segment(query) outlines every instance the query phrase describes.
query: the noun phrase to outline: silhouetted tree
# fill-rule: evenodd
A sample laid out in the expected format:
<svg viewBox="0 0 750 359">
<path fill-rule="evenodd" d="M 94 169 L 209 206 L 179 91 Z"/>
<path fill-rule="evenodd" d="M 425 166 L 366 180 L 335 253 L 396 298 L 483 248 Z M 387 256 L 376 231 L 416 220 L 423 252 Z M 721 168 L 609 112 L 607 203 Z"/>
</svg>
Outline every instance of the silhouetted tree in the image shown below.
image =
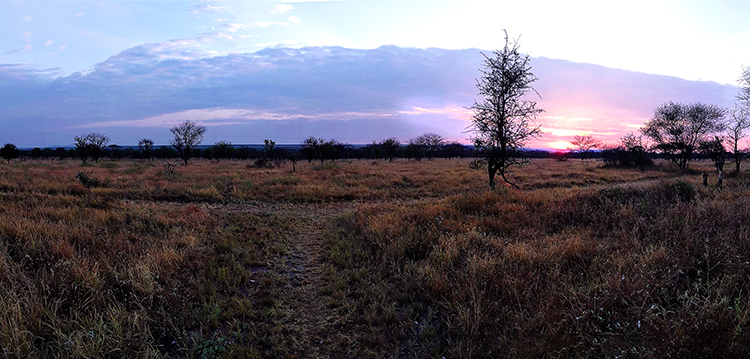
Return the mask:
<svg viewBox="0 0 750 359">
<path fill-rule="evenodd" d="M 75 150 L 77 155 L 84 163 L 87 161 L 88 155 L 88 144 L 86 136 L 75 136 L 74 139 Z"/>
<path fill-rule="evenodd" d="M 379 155 L 386 159 L 387 159 L 391 162 L 394 157 L 396 152 L 401 145 L 400 141 L 394 137 L 390 137 L 382 140 L 376 144 Z"/>
<path fill-rule="evenodd" d="M 746 136 L 744 132 L 746 129 L 750 128 L 750 108 L 737 104 L 736 104 L 734 108 L 728 112 L 728 116 L 726 124 L 727 132 L 728 135 L 727 140 L 732 150 L 734 160 L 736 168 L 736 172 L 739 173 L 741 162 L 746 155 L 740 147 L 740 141 Z"/>
<path fill-rule="evenodd" d="M 19 154 L 19 150 L 18 149 L 15 145 L 11 143 L 7 143 L 1 148 L 0 149 L 0 154 L 9 164 L 11 160 L 17 158 Z"/>
<path fill-rule="evenodd" d="M 75 136 L 74 139 L 75 151 L 81 160 L 85 163 L 90 156 L 97 163 L 103 152 L 105 150 L 110 139 L 105 135 L 97 133 L 90 133 L 84 136 Z"/>
<path fill-rule="evenodd" d="M 232 143 L 227 141 L 222 141 L 215 142 L 215 143 L 211 148 L 214 157 L 218 162 L 222 159 L 226 159 L 230 157 L 232 153 L 233 149 Z"/>
<path fill-rule="evenodd" d="M 310 136 L 301 142 L 301 150 L 305 157 L 308 161 L 309 164 L 313 159 L 317 159 L 320 154 L 320 144 L 318 139 L 313 136 Z"/>
<path fill-rule="evenodd" d="M 206 130 L 205 126 L 202 126 L 193 121 L 188 120 L 171 128 L 170 130 L 175 137 L 169 142 L 175 149 L 179 153 L 179 157 L 183 160 L 185 165 L 188 165 L 188 162 L 197 146 L 202 142 L 204 134 Z"/>
<path fill-rule="evenodd" d="M 708 156 L 712 161 L 719 174 L 723 173 L 723 169 L 725 162 L 725 150 L 724 146 L 720 137 L 714 135 L 714 139 L 701 141 L 699 146 L 699 150 L 704 154 Z"/>
<path fill-rule="evenodd" d="M 490 189 L 495 187 L 494 177 L 498 172 L 505 182 L 517 188 L 520 188 L 508 179 L 512 167 L 522 165 L 528 162 L 524 157 L 523 148 L 529 140 L 539 136 L 541 132 L 540 127 L 532 125 L 537 115 L 544 110 L 536 108 L 536 102 L 523 98 L 530 90 L 539 95 L 531 85 L 537 78 L 531 71 L 529 56 L 520 54 L 518 40 L 510 44 L 506 31 L 504 48 L 493 52 L 493 58 L 483 54 L 484 60 L 482 75 L 477 81 L 478 94 L 483 98 L 481 102 L 475 102 L 471 108 L 474 112 L 471 127 L 475 135 L 472 139 L 475 146 L 486 159 Z"/>
<path fill-rule="evenodd" d="M 264 144 L 263 148 L 264 152 L 263 151 L 264 157 L 265 159 L 270 160 L 272 157 L 272 155 L 276 145 L 275 141 L 274 141 L 270 139 L 264 139 Z"/>
<path fill-rule="evenodd" d="M 424 151 L 424 153 L 428 160 L 433 160 L 440 150 L 444 144 L 445 140 L 441 135 L 434 133 L 426 133 L 409 141 L 410 144 L 414 144 L 418 146 Z"/>
<path fill-rule="evenodd" d="M 409 139 L 404 149 L 404 156 L 408 159 L 413 159 L 419 162 L 424 157 L 425 151 L 424 145 L 415 139 Z"/>
<path fill-rule="evenodd" d="M 568 150 L 574 151 L 580 155 L 582 161 L 584 161 L 591 150 L 602 148 L 603 142 L 595 138 L 591 135 L 575 135 L 573 140 L 569 142 L 575 147 Z"/>
<path fill-rule="evenodd" d="M 697 151 L 701 141 L 705 141 L 708 135 L 723 130 L 723 123 L 724 111 L 717 106 L 698 103 L 688 105 L 670 102 L 657 107 L 654 112 L 654 117 L 648 120 L 641 129 L 642 133 L 654 142 L 654 149 L 664 154 L 667 158 L 681 169 L 688 168 L 690 161 Z"/>
<path fill-rule="evenodd" d="M 141 140 L 140 138 L 138 145 L 144 159 L 150 160 L 151 159 L 154 143 L 151 139 L 143 138 Z"/>
</svg>

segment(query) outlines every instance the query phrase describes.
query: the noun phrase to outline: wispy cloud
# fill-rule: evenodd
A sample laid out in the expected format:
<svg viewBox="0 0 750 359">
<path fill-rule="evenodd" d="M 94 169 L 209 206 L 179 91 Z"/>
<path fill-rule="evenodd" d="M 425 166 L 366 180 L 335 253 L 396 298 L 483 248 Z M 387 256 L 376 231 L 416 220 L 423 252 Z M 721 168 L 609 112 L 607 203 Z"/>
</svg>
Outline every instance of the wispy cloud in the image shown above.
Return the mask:
<svg viewBox="0 0 750 359">
<path fill-rule="evenodd" d="M 415 115 L 447 115 L 452 118 L 463 120 L 468 120 L 474 114 L 471 110 L 461 107 L 428 108 L 420 107 L 413 107 L 412 110 L 404 111 L 399 111 L 400 114 Z"/>
<path fill-rule="evenodd" d="M 33 46 L 34 45 L 28 44 L 24 47 L 24 48 L 7 52 L 5 53 L 8 54 L 16 54 L 26 52 L 31 50 Z"/>
<path fill-rule="evenodd" d="M 223 29 L 230 32 L 237 32 L 243 30 L 248 30 L 248 26 L 244 24 L 238 23 L 230 23 L 228 24 L 222 25 L 222 29 Z"/>
<path fill-rule="evenodd" d="M 317 114 L 291 113 L 284 113 L 262 110 L 214 108 L 196 109 L 158 115 L 140 119 L 120 121 L 112 121 L 96 122 L 71 126 L 70 129 L 87 128 L 122 127 L 149 127 L 168 128 L 187 120 L 194 121 L 206 126 L 221 126 L 229 124 L 238 124 L 256 121 L 278 121 L 301 120 L 325 120 L 344 121 L 356 118 L 390 118 L 398 115 L 394 113 L 354 112 L 348 111 Z"/>
<path fill-rule="evenodd" d="M 298 17 L 294 16 L 292 16 L 288 17 L 288 19 L 291 23 L 298 24 L 302 22 Z"/>
</svg>

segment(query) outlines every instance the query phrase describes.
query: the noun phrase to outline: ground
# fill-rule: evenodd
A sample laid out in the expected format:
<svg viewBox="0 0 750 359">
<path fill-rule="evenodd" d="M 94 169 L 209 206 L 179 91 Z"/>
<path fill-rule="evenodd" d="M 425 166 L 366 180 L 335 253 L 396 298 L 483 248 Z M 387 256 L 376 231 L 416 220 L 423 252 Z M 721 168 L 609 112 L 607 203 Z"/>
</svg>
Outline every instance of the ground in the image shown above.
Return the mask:
<svg viewBox="0 0 750 359">
<path fill-rule="evenodd" d="M 313 358 L 385 357 L 694 356 L 746 355 L 750 285 L 744 273 L 750 273 L 748 180 L 742 174 L 729 177 L 723 188 L 702 186 L 701 172 L 710 170 L 710 163 L 693 163 L 691 171 L 679 171 L 664 162 L 648 169 L 604 168 L 597 162 L 537 160 L 514 173 L 521 190 L 504 187 L 489 191 L 485 172 L 469 168 L 470 159 L 427 161 L 350 161 L 299 163 L 296 168 L 254 168 L 245 161 L 194 161 L 170 174 L 160 161 L 111 161 L 82 165 L 76 161 L 15 161 L 0 167 L 0 295 L 0 344 L 6 357 L 268 357 Z"/>
</svg>

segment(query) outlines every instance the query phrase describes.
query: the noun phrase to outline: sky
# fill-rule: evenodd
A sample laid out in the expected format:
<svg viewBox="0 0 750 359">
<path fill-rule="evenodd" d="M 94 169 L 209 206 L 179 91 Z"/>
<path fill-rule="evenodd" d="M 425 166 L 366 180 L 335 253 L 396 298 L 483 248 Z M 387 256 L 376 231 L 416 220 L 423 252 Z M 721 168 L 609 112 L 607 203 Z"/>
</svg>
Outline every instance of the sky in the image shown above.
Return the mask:
<svg viewBox="0 0 750 359">
<path fill-rule="evenodd" d="M 6 129 L 0 140 L 26 146 L 70 145 L 74 132 L 102 131 L 119 144 L 135 144 L 141 136 L 152 136 L 157 143 L 168 143 L 170 126 L 183 119 L 194 119 L 208 126 L 206 143 L 228 138 L 235 143 L 257 142 L 271 136 L 293 144 L 312 134 L 358 144 L 394 135 L 404 141 L 423 132 L 436 132 L 450 139 L 467 142 L 466 127 L 476 90 L 472 87 L 482 60 L 479 50 L 490 51 L 503 46 L 503 29 L 520 41 L 522 51 L 531 55 L 545 112 L 538 120 L 546 134 L 531 146 L 561 148 L 576 134 L 593 134 L 609 142 L 638 127 L 662 101 L 697 101 L 731 106 L 742 66 L 750 66 L 750 29 L 746 22 L 750 11 L 749 1 L 581 1 L 379 0 L 305 1 L 0 0 L 0 119 Z"/>
</svg>

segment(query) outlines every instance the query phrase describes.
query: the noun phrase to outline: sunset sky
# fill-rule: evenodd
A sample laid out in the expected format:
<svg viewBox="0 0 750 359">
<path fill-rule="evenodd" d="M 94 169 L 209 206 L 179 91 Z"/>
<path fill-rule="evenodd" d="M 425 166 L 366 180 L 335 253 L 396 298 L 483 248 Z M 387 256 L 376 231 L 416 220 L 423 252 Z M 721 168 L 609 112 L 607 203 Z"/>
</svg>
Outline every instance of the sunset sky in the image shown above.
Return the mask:
<svg viewBox="0 0 750 359">
<path fill-rule="evenodd" d="M 503 47 L 502 28 L 520 39 L 521 49 L 533 56 L 544 113 L 538 120 L 546 134 L 533 147 L 562 147 L 575 134 L 593 134 L 609 142 L 639 127 L 661 101 L 702 102 L 731 106 L 742 67 L 750 65 L 750 2 L 744 0 L 722 1 L 490 1 L 468 0 L 228 1 L 0 0 L 0 120 L 7 131 L 0 135 L 0 142 L 13 142 L 23 146 L 70 145 L 70 133 L 96 131 L 108 134 L 116 144 L 135 144 L 144 132 L 158 143 L 168 142 L 168 127 L 183 119 L 195 119 L 209 126 L 206 143 L 228 138 L 235 143 L 257 142 L 266 136 L 295 144 L 320 128 L 335 128 L 336 139 L 352 143 L 368 143 L 367 135 L 394 136 L 405 140 L 419 132 L 437 132 L 449 138 L 466 142 L 465 130 L 475 92 L 472 88 L 476 74 L 469 70 L 445 77 L 441 84 L 428 83 L 433 76 L 411 76 L 436 52 L 402 52 L 380 47 L 388 44 L 404 48 L 474 49 L 466 52 L 439 53 L 452 61 L 424 66 L 439 73 L 457 68 L 476 70 L 482 64 L 478 48 L 486 51 Z M 412 61 L 401 77 L 391 78 L 385 72 L 367 89 L 359 77 L 339 73 L 341 56 L 389 56 L 350 71 L 373 72 L 386 62 L 391 70 L 401 61 Z M 324 79 L 316 69 L 295 70 L 310 63 L 312 50 L 284 55 L 261 51 L 267 48 L 324 49 L 314 57 L 328 71 Z M 182 96 L 169 105 L 146 103 L 155 99 L 136 96 L 159 88 L 158 93 Z M 373 52 L 324 51 L 326 45 Z M 247 104 L 227 98 L 255 95 L 268 101 L 247 98 Z M 654 96 L 644 99 L 638 85 L 653 90 Z M 35 121 L 48 132 L 28 133 Z M 346 96 L 346 106 L 325 95 Z M 590 71 L 612 75 L 603 82 Z M 382 91 L 404 87 L 390 98 Z M 291 85 L 302 74 L 311 80 Z M 267 65 L 275 71 L 273 76 L 262 74 Z M 667 89 L 653 88 L 653 83 L 668 84 Z M 229 80 L 240 77 L 248 80 L 239 84 Z M 439 92 L 418 86 L 439 86 Z M 290 83 L 289 87 L 275 88 L 276 83 Z M 298 133 L 289 134 L 299 120 Z M 263 92 L 256 88 L 263 77 Z M 356 85 L 357 91 L 342 90 Z M 628 70 L 610 72 L 604 68 Z"/>
</svg>

